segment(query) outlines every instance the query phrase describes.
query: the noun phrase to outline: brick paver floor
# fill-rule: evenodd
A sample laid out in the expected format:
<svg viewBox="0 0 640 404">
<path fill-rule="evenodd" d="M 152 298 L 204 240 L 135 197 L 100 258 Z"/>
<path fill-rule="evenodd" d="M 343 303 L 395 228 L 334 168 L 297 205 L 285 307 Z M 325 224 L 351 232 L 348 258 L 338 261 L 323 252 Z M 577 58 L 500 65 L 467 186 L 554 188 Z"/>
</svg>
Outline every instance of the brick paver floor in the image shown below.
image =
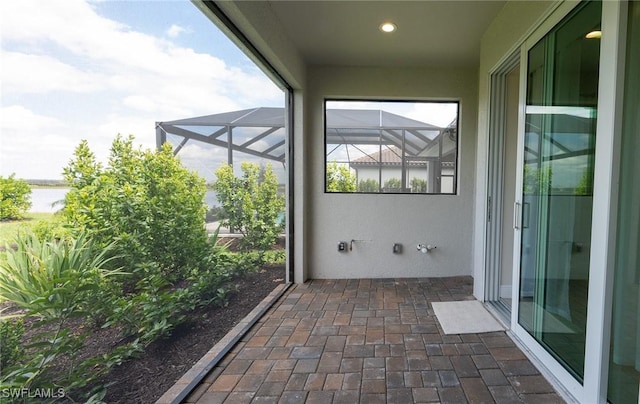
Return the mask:
<svg viewBox="0 0 640 404">
<path fill-rule="evenodd" d="M 187 398 L 186 402 L 209 403 L 394 403 L 423 403 L 430 402 L 453 403 L 563 403 L 552 387 L 504 332 L 477 334 L 445 335 L 438 323 L 430 303 L 436 301 L 472 300 L 472 277 L 444 278 L 332 280 L 314 280 L 304 284 L 292 286 L 282 297 Z"/>
</svg>

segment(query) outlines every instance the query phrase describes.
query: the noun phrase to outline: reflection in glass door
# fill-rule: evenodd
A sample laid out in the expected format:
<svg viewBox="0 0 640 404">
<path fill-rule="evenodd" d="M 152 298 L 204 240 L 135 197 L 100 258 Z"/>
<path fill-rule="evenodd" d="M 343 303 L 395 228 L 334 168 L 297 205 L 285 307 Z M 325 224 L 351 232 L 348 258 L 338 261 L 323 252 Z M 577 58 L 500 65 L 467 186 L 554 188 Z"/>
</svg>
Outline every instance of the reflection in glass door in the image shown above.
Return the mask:
<svg viewBox="0 0 640 404">
<path fill-rule="evenodd" d="M 593 176 L 600 39 L 598 35 L 591 33 L 600 30 L 601 3 L 593 1 L 580 5 L 530 50 L 528 54 L 524 145 L 523 186 L 518 215 L 521 240 L 518 322 L 530 334 L 570 372 L 581 382 L 584 375 L 584 364 L 591 227 Z"/>
</svg>

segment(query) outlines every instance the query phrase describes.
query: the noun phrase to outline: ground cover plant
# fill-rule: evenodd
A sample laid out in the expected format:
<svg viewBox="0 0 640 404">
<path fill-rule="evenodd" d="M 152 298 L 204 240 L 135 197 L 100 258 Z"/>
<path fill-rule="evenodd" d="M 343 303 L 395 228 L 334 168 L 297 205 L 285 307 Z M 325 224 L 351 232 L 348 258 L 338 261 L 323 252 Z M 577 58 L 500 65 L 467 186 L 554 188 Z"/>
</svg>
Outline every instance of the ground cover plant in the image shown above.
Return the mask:
<svg viewBox="0 0 640 404">
<path fill-rule="evenodd" d="M 266 259 L 282 265 L 285 256 L 282 251 L 270 251 L 277 237 L 266 243 L 254 240 L 251 248 L 233 251 L 219 241 L 217 232 L 209 236 L 205 228 L 204 181 L 195 173 L 184 168 L 168 146 L 157 152 L 133 148 L 133 137 L 114 139 L 109 162 L 104 166 L 98 163 L 86 142 L 80 144 L 63 174 L 70 187 L 62 210 L 55 220 L 36 227 L 37 231 L 21 233 L 11 244 L 7 244 L 0 258 L 0 310 L 5 310 L 0 321 L 0 344 L 3 348 L 0 357 L 0 391 L 21 391 L 25 389 L 47 389 L 51 401 L 101 401 L 105 396 L 110 375 L 117 366 L 172 337 L 173 331 L 180 331 L 206 308 L 227 306 L 241 277 L 264 267 Z M 277 200 L 277 185 L 260 187 L 260 182 L 255 189 L 259 196 L 255 202 Z M 19 397 L 2 397 L 9 400 L 22 401 Z M 109 344 L 95 344 L 100 338 Z"/>
</svg>

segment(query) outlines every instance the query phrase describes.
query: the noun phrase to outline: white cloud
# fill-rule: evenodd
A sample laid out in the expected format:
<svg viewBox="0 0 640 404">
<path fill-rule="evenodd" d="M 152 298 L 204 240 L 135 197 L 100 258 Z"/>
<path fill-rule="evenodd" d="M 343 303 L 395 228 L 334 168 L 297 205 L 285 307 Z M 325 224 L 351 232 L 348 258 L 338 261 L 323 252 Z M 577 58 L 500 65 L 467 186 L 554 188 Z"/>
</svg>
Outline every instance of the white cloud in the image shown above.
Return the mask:
<svg viewBox="0 0 640 404">
<path fill-rule="evenodd" d="M 28 109 L 23 106 L 17 105 L 8 106 L 0 108 L 0 130 L 4 133 L 2 137 L 6 139 L 5 135 L 7 131 L 13 131 L 38 132 L 48 128 L 58 128 L 64 126 L 63 122 L 54 117 L 39 115 Z"/>
<path fill-rule="evenodd" d="M 2 60 L 2 71 L 3 93 L 46 93 L 54 91 L 81 92 L 90 92 L 102 89 L 105 76 L 91 72 L 87 72 L 49 56 L 28 54 L 17 52 L 11 52 L 3 51 L 0 56 Z"/>
<path fill-rule="evenodd" d="M 410 111 L 407 112 L 407 117 L 438 126 L 445 127 L 449 125 L 457 115 L 457 103 L 415 103 Z"/>
<path fill-rule="evenodd" d="M 135 109 L 145 111 L 154 111 L 156 108 L 156 104 L 153 99 L 148 96 L 144 95 L 132 95 L 124 98 L 123 103 L 126 106 Z"/>
<path fill-rule="evenodd" d="M 67 164 L 76 145 L 67 135 L 69 128 L 67 124 L 54 117 L 40 115 L 20 105 L 14 105 L 0 108 L 0 175 L 6 175 L 14 173 L 21 178 L 59 178 L 62 172 L 62 168 Z"/>
<path fill-rule="evenodd" d="M 94 3 L 78 0 L 15 0 L 0 2 L 0 32 L 2 36 L 2 103 L 13 105 L 2 109 L 2 143 L 0 147 L 1 175 L 10 170 L 23 172 L 22 178 L 57 178 L 81 139 L 85 138 L 101 160 L 106 158 L 111 143 L 116 134 L 134 134 L 143 147 L 155 147 L 154 121 L 171 120 L 265 105 L 282 105 L 284 98 L 282 93 L 258 68 L 242 69 L 230 66 L 220 58 L 171 43 L 171 38 L 186 31 L 176 24 L 159 35 L 166 35 L 166 39 L 139 32 L 121 23 L 97 15 Z M 184 7 L 194 7 L 186 1 Z"/>
<path fill-rule="evenodd" d="M 177 156 L 185 166 L 192 170 L 195 170 L 208 181 L 215 181 L 215 170 L 227 162 L 227 151 L 226 149 L 192 141 L 190 141 L 180 150 Z M 177 143 L 175 138 L 173 141 L 174 148 Z"/>
<path fill-rule="evenodd" d="M 90 141 L 90 145 L 94 144 L 93 140 L 96 140 L 95 145 L 101 149 L 108 148 L 115 137 L 119 134 L 125 136 L 133 135 L 135 138 L 135 143 L 140 145 L 144 148 L 155 148 L 155 128 L 153 119 L 147 115 L 141 116 L 137 114 L 123 113 L 125 114 L 112 114 L 108 116 L 101 122 L 96 127 L 94 135 Z"/>
<path fill-rule="evenodd" d="M 187 31 L 186 29 L 182 27 L 175 24 L 172 24 L 168 30 L 167 31 L 167 35 L 171 38 L 175 38 L 179 36 L 182 33 Z"/>
<path fill-rule="evenodd" d="M 457 114 L 457 103 L 441 102 L 387 102 L 365 101 L 332 101 L 327 104 L 329 108 L 342 109 L 379 109 L 423 122 L 438 126 L 445 127 L 451 123 Z"/>
<path fill-rule="evenodd" d="M 213 157 L 218 160 L 222 160 L 226 161 L 227 157 L 227 153 L 226 149 L 222 148 L 216 148 L 196 142 L 190 141 L 179 151 L 179 156 L 184 159 L 200 159 L 205 160 L 210 159 Z"/>
<path fill-rule="evenodd" d="M 169 98 L 173 96 L 171 89 L 179 87 L 190 93 L 202 93 L 196 97 L 182 98 L 177 102 L 199 101 L 214 106 L 221 96 L 250 103 L 281 96 L 281 92 L 256 68 L 249 72 L 227 66 L 223 60 L 208 54 L 198 53 L 191 49 L 177 46 L 168 41 L 135 31 L 124 25 L 97 15 L 87 3 L 77 0 L 25 1 L 2 2 L 3 15 L 10 13 L 17 16 L 2 27 L 3 40 L 40 45 L 37 50 L 60 47 L 73 54 L 73 59 L 85 66 L 63 71 L 61 62 L 56 66 L 53 59 L 45 56 L 25 55 L 19 71 L 31 72 L 33 76 L 41 75 L 44 80 L 52 83 L 61 82 L 55 88 L 74 88 L 72 79 L 79 80 L 82 85 L 92 81 L 112 84 L 118 91 L 155 95 L 164 90 L 163 97 Z M 100 69 L 103 76 L 114 75 L 112 80 L 93 76 L 86 70 L 90 67 Z M 49 65 L 53 65 L 60 74 L 50 80 Z M 214 93 L 219 97 L 203 96 L 204 92 Z M 221 103 L 225 105 L 239 105 L 238 101 Z M 16 87 L 27 80 L 22 79 L 16 82 Z M 39 59 L 45 60 L 47 64 L 41 64 Z"/>
</svg>

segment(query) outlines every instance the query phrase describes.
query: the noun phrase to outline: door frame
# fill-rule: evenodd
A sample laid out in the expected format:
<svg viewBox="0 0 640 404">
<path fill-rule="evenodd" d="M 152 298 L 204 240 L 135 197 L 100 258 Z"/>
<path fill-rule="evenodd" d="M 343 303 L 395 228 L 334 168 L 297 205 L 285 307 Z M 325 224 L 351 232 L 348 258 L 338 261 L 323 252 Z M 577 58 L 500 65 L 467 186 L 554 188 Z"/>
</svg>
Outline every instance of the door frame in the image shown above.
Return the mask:
<svg viewBox="0 0 640 404">
<path fill-rule="evenodd" d="M 490 75 L 490 92 L 487 173 L 487 197 L 485 259 L 485 278 L 484 301 L 488 303 L 498 303 L 493 305 L 497 313 L 502 316 L 504 322 L 510 326 L 512 307 L 506 307 L 500 302 L 500 282 L 502 271 L 502 256 L 503 224 L 512 218 L 505 218 L 503 214 L 504 203 L 503 199 L 504 191 L 504 175 L 505 171 L 504 162 L 507 110 L 507 78 L 519 65 L 521 57 L 519 51 L 515 51 L 503 61 Z"/>
</svg>

